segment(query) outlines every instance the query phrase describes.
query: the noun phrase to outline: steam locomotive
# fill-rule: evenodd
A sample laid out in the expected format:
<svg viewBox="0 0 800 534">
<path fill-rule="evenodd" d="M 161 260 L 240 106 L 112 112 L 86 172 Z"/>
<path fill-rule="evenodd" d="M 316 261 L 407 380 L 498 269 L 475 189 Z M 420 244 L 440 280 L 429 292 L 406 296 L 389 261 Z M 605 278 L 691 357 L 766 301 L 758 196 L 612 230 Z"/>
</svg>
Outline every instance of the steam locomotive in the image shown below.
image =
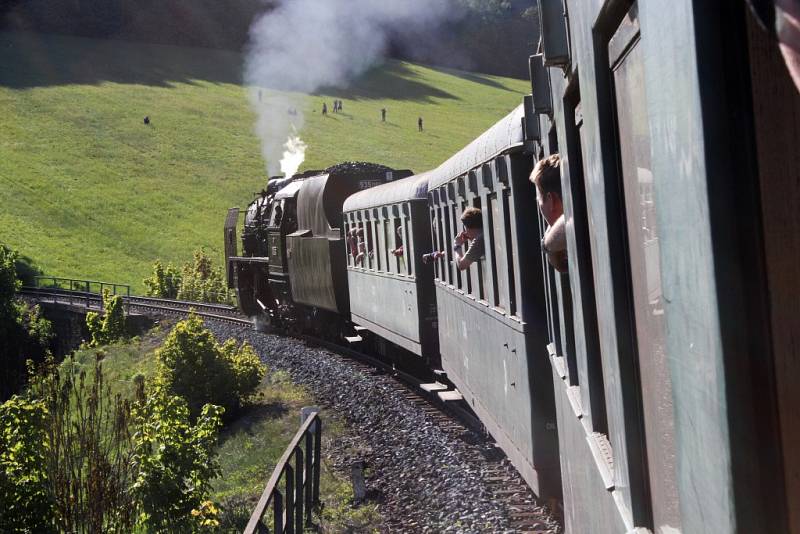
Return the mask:
<svg viewBox="0 0 800 534">
<path fill-rule="evenodd" d="M 800 101 L 776 46 L 743 0 L 636 2 L 621 0 L 539 0 L 540 52 L 530 58 L 532 92 L 521 105 L 438 167 L 420 175 L 369 164 L 347 164 L 273 181 L 247 209 L 242 234 L 243 255 L 236 255 L 238 209 L 230 211 L 225 227 L 228 276 L 244 312 L 296 329 L 312 329 L 323 335 L 377 339 L 395 355 L 443 370 L 538 496 L 561 498 L 568 532 L 800 532 L 800 389 L 793 386 L 800 373 L 800 282 L 795 271 L 800 255 Z M 562 192 L 567 232 L 568 272 L 561 274 L 550 267 L 539 245 L 547 224 L 538 214 L 535 190 L 528 177 L 536 160 L 560 152 Z M 486 256 L 463 272 L 454 267 L 451 243 L 459 228 L 459 215 L 468 205 L 482 209 Z M 433 250 L 445 252 L 443 257 L 422 261 Z M 358 233 L 362 251 L 347 240 Z"/>
</svg>

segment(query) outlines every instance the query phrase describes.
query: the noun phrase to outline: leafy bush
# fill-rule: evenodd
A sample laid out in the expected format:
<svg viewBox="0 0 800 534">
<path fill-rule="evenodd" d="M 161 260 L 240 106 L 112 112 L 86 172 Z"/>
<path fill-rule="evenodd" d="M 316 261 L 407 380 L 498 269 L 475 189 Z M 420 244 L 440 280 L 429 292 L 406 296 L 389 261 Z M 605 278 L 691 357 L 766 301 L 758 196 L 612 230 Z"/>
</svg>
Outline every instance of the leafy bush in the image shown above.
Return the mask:
<svg viewBox="0 0 800 534">
<path fill-rule="evenodd" d="M 187 319 L 178 323 L 169 334 L 162 347 L 157 350 L 156 355 L 159 365 L 159 381 L 172 393 L 185 398 L 192 416 L 199 415 L 202 405 L 209 403 L 224 407 L 229 416 L 234 414 L 239 407 L 249 401 L 266 371 L 266 366 L 262 364 L 251 347 L 245 343 L 238 347 L 232 339 L 221 346 L 217 343 L 212 333 L 204 328 L 202 320 L 193 314 Z"/>
<path fill-rule="evenodd" d="M 164 267 L 160 260 L 156 260 L 153 266 L 153 275 L 143 280 L 147 295 L 163 298 L 170 298 L 191 301 L 217 303 L 232 303 L 231 293 L 227 287 L 221 270 L 214 267 L 211 258 L 200 248 L 194 252 L 193 261 L 185 263 L 179 272 L 171 263 Z"/>
<path fill-rule="evenodd" d="M 105 312 L 102 316 L 95 312 L 88 312 L 86 316 L 86 322 L 91 338 L 89 346 L 95 346 L 112 343 L 124 337 L 125 333 L 125 318 L 122 299 L 120 295 L 112 295 L 108 289 L 103 290 L 103 304 Z"/>
<path fill-rule="evenodd" d="M 0 363 L 0 400 L 6 399 L 18 392 L 25 383 L 26 375 L 25 362 L 28 358 L 41 361 L 46 353 L 52 334 L 50 322 L 42 318 L 38 307 L 31 308 L 15 298 L 21 284 L 17 277 L 16 266 L 19 260 L 18 253 L 0 244 Z"/>
<path fill-rule="evenodd" d="M 148 531 L 185 532 L 218 525 L 218 508 L 208 499 L 211 489 L 210 483 L 219 471 L 215 449 L 223 408 L 211 405 L 204 405 L 195 424 L 191 426 L 189 412 L 186 403 L 181 397 L 170 394 L 158 385 L 146 394 L 141 380 L 133 412 L 133 423 L 136 430 L 133 439 L 133 469 L 137 473 L 132 492 L 143 507 L 138 521 Z"/>
<path fill-rule="evenodd" d="M 178 293 L 181 283 L 181 275 L 177 268 L 170 262 L 165 268 L 159 259 L 153 264 L 153 275 L 143 280 L 146 290 L 146 295 L 162 298 L 168 298 L 173 299 L 177 298 Z"/>
<path fill-rule="evenodd" d="M 214 268 L 211 258 L 201 249 L 195 251 L 193 262 L 184 264 L 181 273 L 181 281 L 178 299 L 202 302 L 223 303 L 229 303 L 231 299 L 230 293 L 226 285 L 221 270 Z"/>
<path fill-rule="evenodd" d="M 59 366 L 49 359 L 32 382 L 31 392 L 40 397 L 47 408 L 46 428 L 48 448 L 46 464 L 51 481 L 57 520 L 60 528 L 68 532 L 129 532 L 136 520 L 136 503 L 130 499 L 129 490 L 132 480 L 130 442 L 130 402 L 112 393 L 110 386 L 105 383 L 101 361 L 102 353 L 97 353 L 93 367 L 88 370 L 69 357 Z"/>
<path fill-rule="evenodd" d="M 38 532 L 52 530 L 53 512 L 53 500 L 49 488 L 50 481 L 46 467 L 45 422 L 47 414 L 43 401 L 14 396 L 0 406 L 0 504 L 0 532 Z"/>
</svg>

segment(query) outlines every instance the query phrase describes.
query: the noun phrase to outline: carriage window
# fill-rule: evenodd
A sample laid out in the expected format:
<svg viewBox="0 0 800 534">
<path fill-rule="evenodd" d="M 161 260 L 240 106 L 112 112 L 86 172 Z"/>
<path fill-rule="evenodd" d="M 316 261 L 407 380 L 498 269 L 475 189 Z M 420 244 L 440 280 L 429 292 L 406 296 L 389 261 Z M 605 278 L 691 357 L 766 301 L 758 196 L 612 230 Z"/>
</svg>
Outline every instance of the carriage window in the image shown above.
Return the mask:
<svg viewBox="0 0 800 534">
<path fill-rule="evenodd" d="M 365 220 L 365 234 L 366 242 L 364 248 L 361 252 L 364 252 L 363 260 L 364 264 L 371 270 L 378 270 L 379 266 L 376 259 L 373 254 L 375 248 L 374 229 L 374 222 L 367 216 Z"/>
<path fill-rule="evenodd" d="M 389 253 L 391 262 L 396 272 L 400 274 L 405 274 L 405 270 L 403 236 L 404 235 L 400 218 L 395 217 L 391 226 L 393 231 L 389 241 L 387 244 L 390 248 Z"/>
<path fill-rule="evenodd" d="M 394 256 L 389 252 L 393 248 L 394 238 L 391 223 L 388 219 L 384 219 L 381 223 L 382 230 L 381 239 L 381 247 L 379 251 L 381 257 L 381 261 L 385 263 L 385 271 L 391 273 L 396 271 Z"/>
<path fill-rule="evenodd" d="M 582 409 L 589 417 L 593 431 L 606 434 L 608 430 L 604 379 L 598 332 L 598 311 L 596 306 L 594 267 L 598 260 L 594 233 L 590 227 L 591 219 L 589 215 L 590 201 L 587 197 L 583 161 L 584 134 L 581 107 L 579 95 L 574 93 L 565 99 L 565 105 L 569 191 L 562 190 L 567 224 L 572 223 L 576 250 L 569 250 L 570 262 L 575 261 L 576 270 L 570 269 L 570 288 L 573 294 L 573 304 L 575 355 L 579 377 Z"/>
<path fill-rule="evenodd" d="M 431 203 L 432 208 L 430 209 L 431 235 L 432 250 L 441 250 L 439 243 L 438 228 L 437 209 L 434 204 Z M 434 278 L 441 279 L 440 263 L 438 261 L 434 263 Z M 432 251 L 423 251 L 424 255 Z"/>
<path fill-rule="evenodd" d="M 351 248 L 351 244 L 354 238 L 351 234 L 351 230 L 353 227 L 350 214 L 346 214 L 344 217 L 344 225 L 343 225 L 345 240 L 345 246 L 347 258 L 347 265 L 351 267 L 354 265 L 354 258 L 353 249 Z"/>
<path fill-rule="evenodd" d="M 503 212 L 505 216 L 503 220 L 506 248 L 506 268 L 509 300 L 508 307 L 508 315 L 517 315 L 516 290 L 516 284 L 514 266 L 514 253 L 512 237 L 511 222 L 510 199 L 511 193 L 510 189 L 502 191 Z"/>
<path fill-rule="evenodd" d="M 411 226 L 410 217 L 403 218 L 403 240 L 404 254 L 402 257 L 405 264 L 405 274 L 409 275 L 413 275 L 413 266 L 414 262 L 413 260 L 415 251 L 412 248 L 412 236 L 410 232 Z"/>
<path fill-rule="evenodd" d="M 445 233 L 443 211 L 441 204 L 436 207 L 437 214 L 436 218 L 437 244 L 437 248 L 436 250 L 445 252 L 444 254 L 437 263 L 438 273 L 440 280 L 447 282 L 447 249 L 446 242 L 444 238 Z"/>
<path fill-rule="evenodd" d="M 503 216 L 495 193 L 486 198 L 488 203 L 486 216 L 488 216 L 492 242 L 491 245 L 494 251 L 492 264 L 491 267 L 494 292 L 495 296 L 493 305 L 504 310 L 507 310 L 508 278 L 508 271 L 506 258 L 505 241 L 504 231 L 505 227 Z M 486 241 L 487 249 L 490 244 Z"/>
<path fill-rule="evenodd" d="M 644 76 L 644 58 L 634 7 L 609 44 L 610 62 L 612 66 L 619 152 L 629 251 L 631 285 L 645 433 L 654 526 L 656 531 L 664 529 L 680 529 L 681 521 L 676 478 L 674 420 L 671 380 L 665 343 L 658 228 L 650 156 L 650 132 L 648 120 Z"/>
<path fill-rule="evenodd" d="M 480 300 L 485 300 L 484 277 L 485 256 L 471 265 L 468 270 L 469 272 L 468 283 L 469 293 L 476 298 Z M 473 200 L 473 207 L 480 209 L 482 208 L 481 198 L 476 196 Z M 490 236 L 483 235 L 485 250 L 489 245 Z M 487 213 L 482 210 L 482 216 L 487 218 Z M 465 208 L 468 206 L 465 203 Z"/>
<path fill-rule="evenodd" d="M 451 242 L 453 233 L 451 231 L 451 211 L 456 209 L 447 204 L 442 207 L 442 218 L 444 221 L 443 239 L 442 243 L 445 254 L 445 266 L 444 264 L 446 281 L 450 286 L 455 286 L 455 283 L 453 273 L 453 252 Z"/>
</svg>

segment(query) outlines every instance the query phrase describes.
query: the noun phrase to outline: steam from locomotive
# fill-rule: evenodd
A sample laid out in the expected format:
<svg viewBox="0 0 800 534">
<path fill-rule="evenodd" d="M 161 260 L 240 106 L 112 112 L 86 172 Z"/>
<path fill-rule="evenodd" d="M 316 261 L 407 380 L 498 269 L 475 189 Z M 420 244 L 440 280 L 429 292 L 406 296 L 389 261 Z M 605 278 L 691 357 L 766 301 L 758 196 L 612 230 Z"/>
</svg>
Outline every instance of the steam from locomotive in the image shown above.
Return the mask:
<svg viewBox="0 0 800 534">
<path fill-rule="evenodd" d="M 297 134 L 290 134 L 289 138 L 284 145 L 285 149 L 282 159 L 280 161 L 280 171 L 286 176 L 291 176 L 295 174 L 304 160 L 307 146 Z"/>
<path fill-rule="evenodd" d="M 291 152 L 290 161 L 295 162 L 301 152 L 291 134 L 302 127 L 304 94 L 310 94 L 324 87 L 342 87 L 382 59 L 390 35 L 396 38 L 423 30 L 431 30 L 453 14 L 452 5 L 446 0 L 389 0 L 382 2 L 371 0 L 282 0 L 275 8 L 258 18 L 251 27 L 243 77 L 250 90 L 250 101 L 258 116 L 255 129 L 262 143 L 262 152 L 270 175 L 277 174 L 287 149 Z"/>
</svg>

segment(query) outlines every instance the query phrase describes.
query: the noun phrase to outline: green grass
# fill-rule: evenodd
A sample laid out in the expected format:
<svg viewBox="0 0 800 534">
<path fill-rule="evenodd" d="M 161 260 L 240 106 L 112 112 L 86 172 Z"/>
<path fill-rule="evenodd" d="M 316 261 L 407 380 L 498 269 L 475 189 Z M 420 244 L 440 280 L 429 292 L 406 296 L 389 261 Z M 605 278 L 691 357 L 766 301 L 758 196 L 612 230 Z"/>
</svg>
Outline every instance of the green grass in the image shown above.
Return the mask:
<svg viewBox="0 0 800 534">
<path fill-rule="evenodd" d="M 204 247 L 221 258 L 223 221 L 227 207 L 246 204 L 265 183 L 265 167 L 253 128 L 255 119 L 240 81 L 241 56 L 229 52 L 24 33 L 0 33 L 0 192 L 0 241 L 20 250 L 50 275 L 129 283 L 139 292 L 155 258 L 181 263 L 190 259 L 193 249 Z M 302 98 L 307 120 L 301 134 L 309 147 L 303 169 L 322 168 L 343 160 L 364 160 L 422 172 L 436 166 L 520 103 L 522 93 L 528 90 L 527 82 L 389 61 L 358 79 L 350 88 Z M 333 97 L 344 99 L 344 113 L 322 117 L 319 111 L 324 100 L 331 107 Z M 417 116 L 425 118 L 425 133 L 416 131 Z M 387 123 L 380 123 L 380 108 L 388 108 Z M 152 118 L 151 128 L 141 123 L 145 114 Z"/>
</svg>

